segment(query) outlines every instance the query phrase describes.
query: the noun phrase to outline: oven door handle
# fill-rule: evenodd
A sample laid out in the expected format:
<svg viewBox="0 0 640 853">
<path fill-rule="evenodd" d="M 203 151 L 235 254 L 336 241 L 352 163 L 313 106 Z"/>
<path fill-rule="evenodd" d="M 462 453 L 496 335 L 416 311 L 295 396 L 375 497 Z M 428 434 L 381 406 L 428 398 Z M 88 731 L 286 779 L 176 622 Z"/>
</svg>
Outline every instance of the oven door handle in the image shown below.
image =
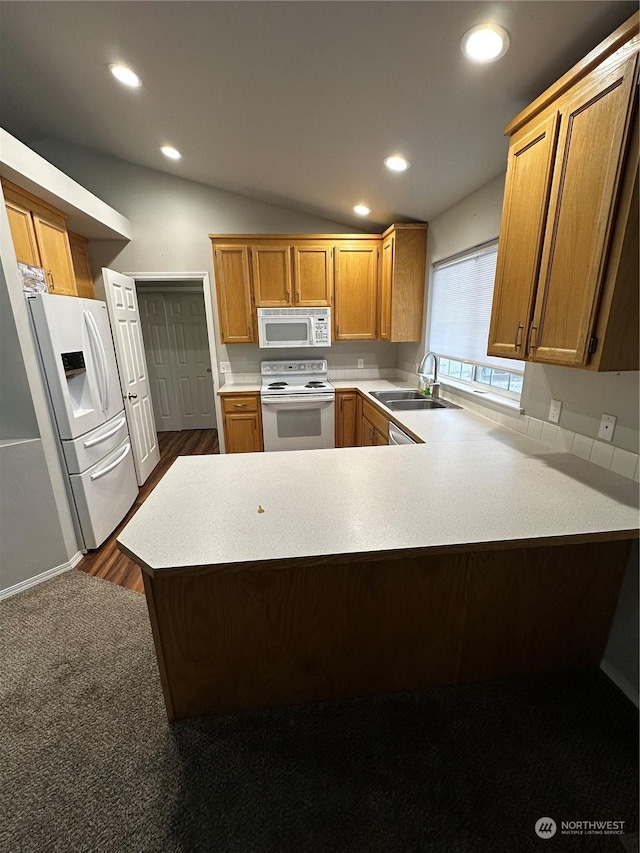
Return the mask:
<svg viewBox="0 0 640 853">
<path fill-rule="evenodd" d="M 311 398 L 305 397 L 302 399 L 289 396 L 283 397 L 271 397 L 262 399 L 262 407 L 268 407 L 285 406 L 288 408 L 323 408 L 334 404 L 334 397 Z"/>
</svg>

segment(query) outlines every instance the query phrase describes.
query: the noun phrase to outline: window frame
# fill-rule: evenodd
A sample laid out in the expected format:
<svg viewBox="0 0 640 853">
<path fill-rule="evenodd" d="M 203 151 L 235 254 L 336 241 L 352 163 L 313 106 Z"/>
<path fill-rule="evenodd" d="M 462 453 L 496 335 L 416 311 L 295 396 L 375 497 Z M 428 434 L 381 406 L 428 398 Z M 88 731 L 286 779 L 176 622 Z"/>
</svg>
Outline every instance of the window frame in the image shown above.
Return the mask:
<svg viewBox="0 0 640 853">
<path fill-rule="evenodd" d="M 442 353 L 435 350 L 438 360 L 438 377 L 442 384 L 446 385 L 450 383 L 452 388 L 462 387 L 477 396 L 490 395 L 495 395 L 507 401 L 519 404 L 521 400 L 522 388 L 517 392 L 478 380 L 477 376 L 482 368 L 509 374 L 509 383 L 511 383 L 511 376 L 520 377 L 524 380 L 524 368 L 520 370 L 516 369 L 510 370 L 504 367 L 463 358 L 458 355 Z M 425 340 L 427 344 L 427 350 L 431 349 L 429 331 L 431 320 L 433 300 L 433 281 L 435 273 L 441 268 L 474 256 L 481 252 L 487 251 L 495 247 L 497 262 L 498 242 L 498 236 L 473 246 L 432 262 L 431 269 L 425 327 Z M 452 375 L 442 369 L 442 361 L 447 362 L 458 362 L 462 365 L 471 365 L 471 379 Z"/>
</svg>

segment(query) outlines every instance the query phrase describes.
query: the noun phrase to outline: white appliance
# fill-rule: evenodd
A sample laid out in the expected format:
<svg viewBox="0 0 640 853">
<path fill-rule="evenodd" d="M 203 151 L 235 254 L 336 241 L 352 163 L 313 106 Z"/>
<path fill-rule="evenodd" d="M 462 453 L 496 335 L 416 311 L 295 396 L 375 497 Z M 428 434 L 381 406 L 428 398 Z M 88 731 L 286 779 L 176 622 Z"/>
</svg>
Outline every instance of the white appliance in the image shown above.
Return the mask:
<svg viewBox="0 0 640 853">
<path fill-rule="evenodd" d="M 329 347 L 331 343 L 331 309 L 327 307 L 316 308 L 257 308 L 259 348 L 286 348 Z"/>
<path fill-rule="evenodd" d="M 79 536 L 85 549 L 96 549 L 118 525 L 137 497 L 138 490 L 106 304 L 95 300 L 47 294 L 29 294 L 27 299 L 40 357 L 41 366 L 59 439 L 59 449 L 67 475 L 67 486 Z"/>
<path fill-rule="evenodd" d="M 331 448 L 335 445 L 335 389 L 327 379 L 327 360 L 263 361 L 261 367 L 262 380 L 261 399 L 264 451 L 270 451 Z"/>
</svg>

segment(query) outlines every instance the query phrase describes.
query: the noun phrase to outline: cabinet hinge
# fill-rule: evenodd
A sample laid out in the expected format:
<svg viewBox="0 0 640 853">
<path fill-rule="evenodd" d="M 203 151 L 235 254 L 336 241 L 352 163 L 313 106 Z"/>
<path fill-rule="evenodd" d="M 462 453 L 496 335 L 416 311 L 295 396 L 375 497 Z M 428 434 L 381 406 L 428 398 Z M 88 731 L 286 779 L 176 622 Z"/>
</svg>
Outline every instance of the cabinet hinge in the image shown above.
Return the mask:
<svg viewBox="0 0 640 853">
<path fill-rule="evenodd" d="M 597 348 L 598 341 L 597 337 L 591 337 L 589 341 L 588 349 L 588 353 L 590 353 L 590 354 L 595 352 Z"/>
</svg>

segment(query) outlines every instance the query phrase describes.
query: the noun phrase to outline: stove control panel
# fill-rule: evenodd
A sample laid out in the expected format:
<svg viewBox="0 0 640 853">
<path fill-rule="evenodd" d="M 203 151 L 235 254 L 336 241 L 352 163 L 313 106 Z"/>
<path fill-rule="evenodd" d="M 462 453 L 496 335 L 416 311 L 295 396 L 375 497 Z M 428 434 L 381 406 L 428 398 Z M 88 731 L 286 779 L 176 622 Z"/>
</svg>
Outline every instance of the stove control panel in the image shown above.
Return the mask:
<svg viewBox="0 0 640 853">
<path fill-rule="evenodd" d="M 326 360 L 308 360 L 304 361 L 285 361 L 261 362 L 261 375 L 266 376 L 276 374 L 280 375 L 290 373 L 298 375 L 323 374 L 327 374 L 327 364 Z"/>
</svg>

